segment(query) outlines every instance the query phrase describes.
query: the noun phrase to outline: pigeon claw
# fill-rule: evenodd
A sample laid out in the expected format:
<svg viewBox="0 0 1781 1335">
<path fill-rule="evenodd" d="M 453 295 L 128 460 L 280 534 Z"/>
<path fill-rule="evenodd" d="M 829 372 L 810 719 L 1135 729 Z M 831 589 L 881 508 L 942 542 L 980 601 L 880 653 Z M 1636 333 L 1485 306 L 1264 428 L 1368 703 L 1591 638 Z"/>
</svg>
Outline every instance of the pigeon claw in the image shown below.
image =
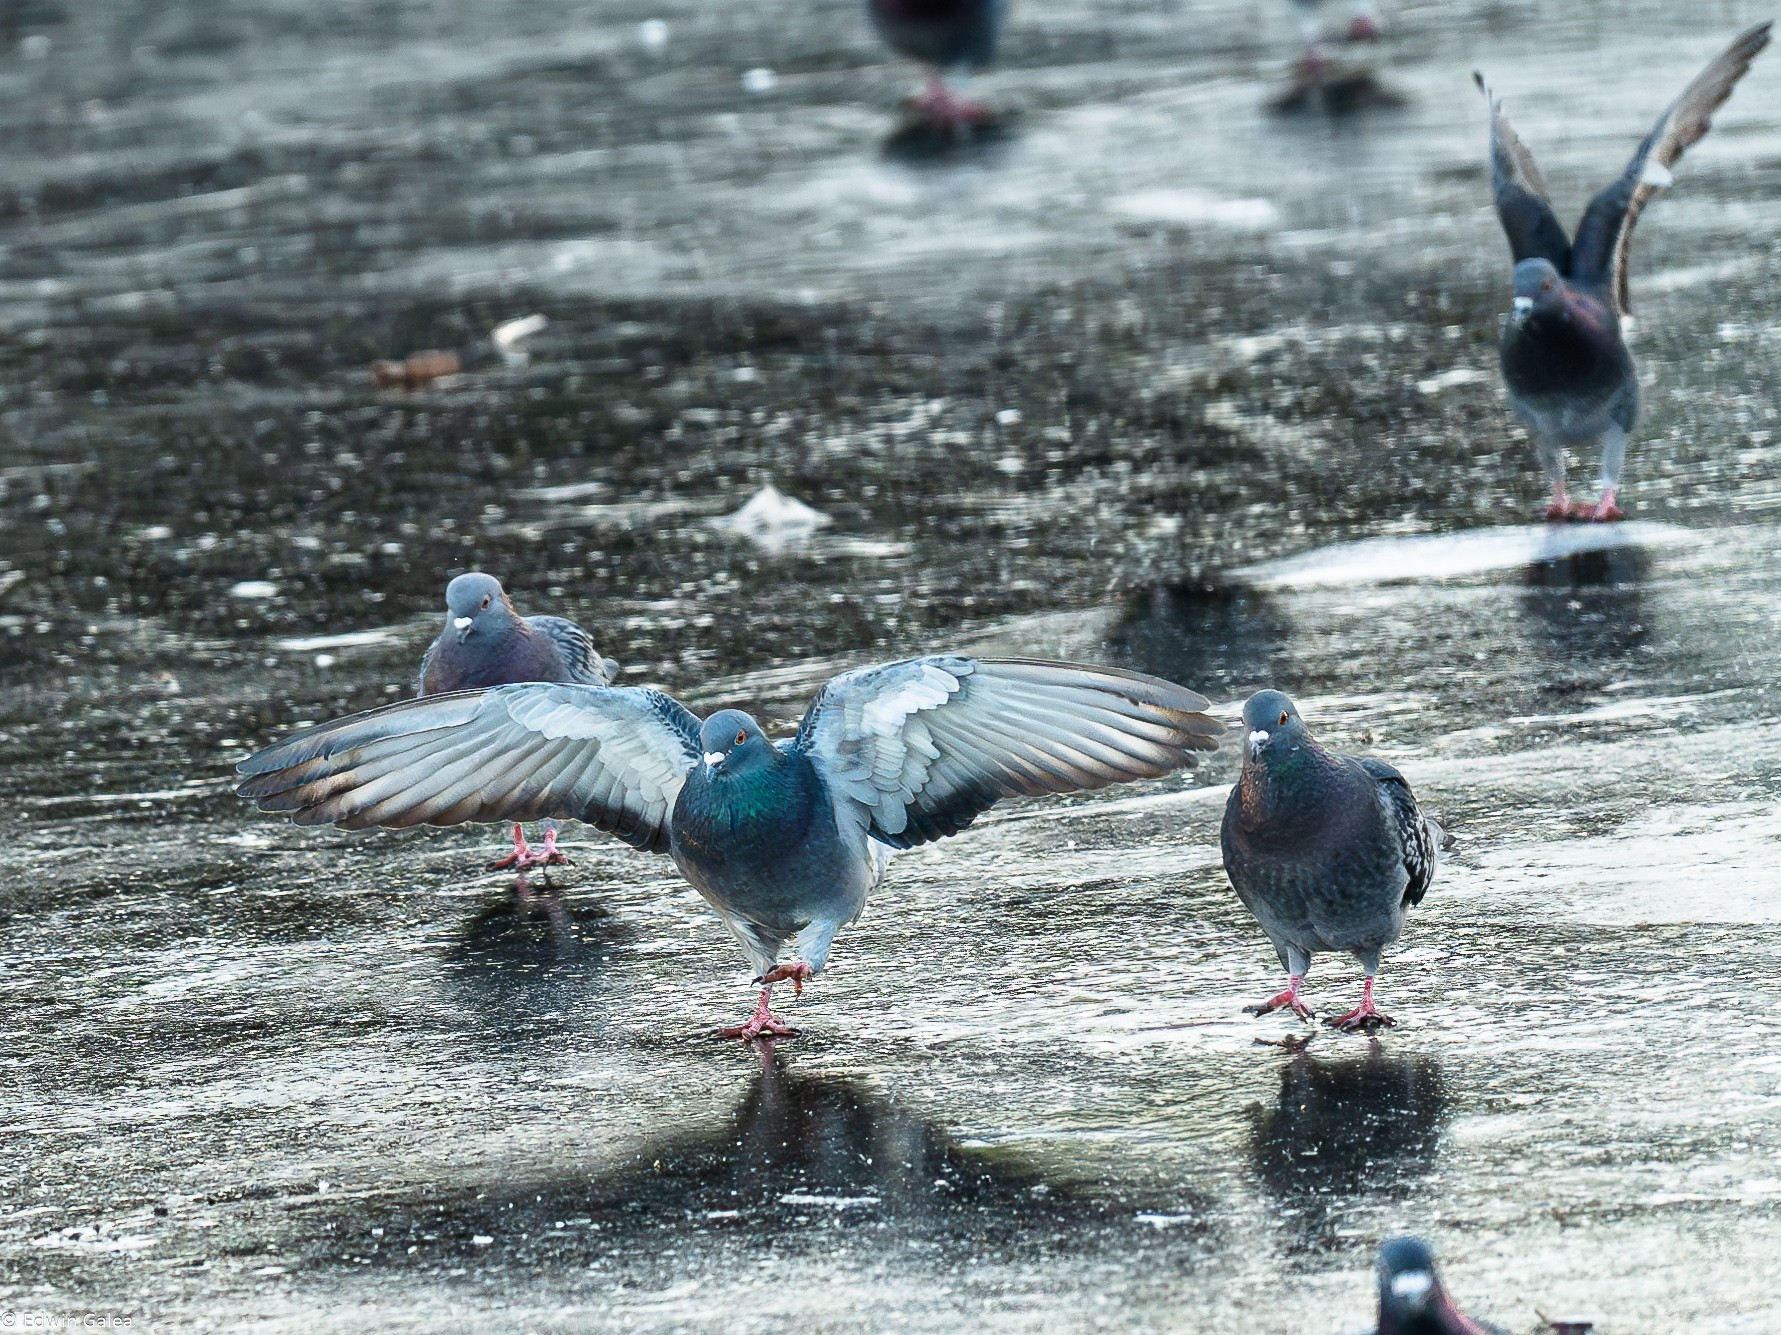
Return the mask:
<svg viewBox="0 0 1781 1335">
<path fill-rule="evenodd" d="M 517 823 L 514 827 L 514 848 L 510 854 L 487 864 L 487 870 L 525 870 L 532 867 L 545 867 L 555 865 L 570 865 L 570 861 L 556 846 L 555 830 L 547 830 L 544 846 L 539 850 L 533 850 L 525 840 L 522 827 Z"/>
<path fill-rule="evenodd" d="M 1362 1032 L 1372 1034 L 1383 1028 L 1396 1026 L 1396 1020 L 1377 1009 L 1368 1002 L 1343 1015 L 1326 1019 L 1325 1023 L 1341 1032 L 1349 1033 Z"/>
<path fill-rule="evenodd" d="M 721 1028 L 716 1033 L 719 1038 L 749 1041 L 764 1035 L 780 1037 L 795 1037 L 799 1031 L 785 1022 L 770 1009 L 770 987 L 762 986 L 756 1007 L 750 1018 L 740 1025 Z"/>
<path fill-rule="evenodd" d="M 1313 1018 L 1314 1012 L 1299 996 L 1299 981 L 1295 978 L 1289 987 L 1263 1002 L 1245 1007 L 1244 1013 L 1257 1016 L 1265 1015 L 1282 1008 L 1290 1008 L 1294 1015 L 1301 1019 L 1308 1020 Z"/>
<path fill-rule="evenodd" d="M 804 983 L 813 976 L 814 971 L 807 963 L 797 961 L 791 963 L 777 965 L 771 970 L 761 976 L 757 981 L 767 986 L 780 981 L 790 981 L 793 985 L 795 995 L 801 995 Z"/>
<path fill-rule="evenodd" d="M 966 95 L 955 91 L 940 78 L 931 81 L 923 92 L 906 104 L 907 110 L 923 122 L 936 129 L 961 131 L 985 127 L 993 121 L 993 114 L 985 105 Z"/>
</svg>

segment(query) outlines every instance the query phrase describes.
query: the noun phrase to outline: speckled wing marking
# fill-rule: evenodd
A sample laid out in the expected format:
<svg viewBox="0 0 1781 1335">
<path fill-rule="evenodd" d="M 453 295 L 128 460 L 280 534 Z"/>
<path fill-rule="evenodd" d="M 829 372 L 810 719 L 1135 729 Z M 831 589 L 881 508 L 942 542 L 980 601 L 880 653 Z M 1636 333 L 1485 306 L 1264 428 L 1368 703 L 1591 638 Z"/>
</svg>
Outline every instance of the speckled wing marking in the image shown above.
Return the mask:
<svg viewBox="0 0 1781 1335">
<path fill-rule="evenodd" d="M 884 843 L 903 849 L 957 832 L 1003 796 L 1066 793 L 1165 774 L 1190 763 L 1192 752 L 1216 750 L 1223 727 L 1204 713 L 1206 698 L 1173 683 L 1121 670 L 1030 660 L 932 656 L 862 669 L 835 677 L 822 688 L 803 719 L 794 747 L 810 756 L 834 797 L 839 821 L 856 820 Z"/>
<path fill-rule="evenodd" d="M 1379 783 L 1380 795 L 1397 834 L 1407 878 L 1402 903 L 1407 906 L 1419 904 L 1433 880 L 1441 849 L 1448 840 L 1441 828 L 1423 815 L 1406 780 L 1393 766 L 1371 758 L 1363 758 L 1360 763 Z"/>
<path fill-rule="evenodd" d="M 552 616 L 534 616 L 526 619 L 530 626 L 547 637 L 557 649 L 571 673 L 570 680 L 591 685 L 609 685 L 614 679 L 619 669 L 617 662 L 600 655 L 589 634 L 571 620 Z"/>
<path fill-rule="evenodd" d="M 1519 138 L 1481 74 L 1474 71 L 1474 79 L 1486 100 L 1490 118 L 1490 148 L 1495 206 L 1516 263 L 1529 258 L 1546 258 L 1563 274 L 1569 273 L 1572 251 L 1571 242 L 1549 203 L 1545 185 L 1531 154 Z"/>
<path fill-rule="evenodd" d="M 1771 21 L 1748 28 L 1697 76 L 1659 118 L 1617 181 L 1592 199 L 1578 227 L 1575 249 L 1575 277 L 1581 282 L 1606 285 L 1611 291 L 1616 311 L 1623 316 L 1630 313 L 1627 273 L 1632 233 L 1641 211 L 1655 191 L 1672 183 L 1669 168 L 1710 130 L 1712 114 L 1727 100 L 1757 54 L 1770 42 Z"/>
<path fill-rule="evenodd" d="M 666 849 L 668 820 L 687 773 L 699 758 L 699 720 L 672 698 L 657 691 L 560 683 L 531 683 L 424 697 L 304 730 L 240 762 L 238 792 L 266 810 L 288 812 L 299 825 L 335 824 L 344 828 L 395 827 L 480 821 L 570 818 L 584 821 L 647 852 Z"/>
</svg>

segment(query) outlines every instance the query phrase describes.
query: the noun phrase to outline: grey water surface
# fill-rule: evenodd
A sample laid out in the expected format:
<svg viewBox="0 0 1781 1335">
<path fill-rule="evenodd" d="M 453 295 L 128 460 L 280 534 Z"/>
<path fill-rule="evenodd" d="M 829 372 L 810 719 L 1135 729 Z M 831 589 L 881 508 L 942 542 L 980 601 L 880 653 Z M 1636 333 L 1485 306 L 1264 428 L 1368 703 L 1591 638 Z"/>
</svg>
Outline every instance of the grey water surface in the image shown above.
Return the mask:
<svg viewBox="0 0 1781 1335">
<path fill-rule="evenodd" d="M 1270 114 L 1297 40 L 1288 4 L 1017 0 L 987 98 L 1005 111 L 1002 133 L 963 147 L 891 139 L 909 82 L 845 0 L 21 2 L 0 11 L 0 881 L 0 1312 L 108 1315 L 182 1329 L 1336 1333 L 1369 1320 L 1371 1250 L 1393 1231 L 1430 1236 L 1463 1303 L 1519 1333 L 1582 1316 L 1607 1335 L 1781 1330 L 1781 696 L 1781 442 L 1778 437 L 1781 56 L 1768 52 L 1639 226 L 1632 284 L 1648 416 L 1629 454 L 1622 528 L 1547 530 L 1541 480 L 1494 377 L 1508 256 L 1488 203 L 1474 66 L 1488 73 L 1570 218 L 1757 3 L 1392 3 L 1377 75 L 1398 102 L 1339 119 Z M 1390 759 L 1461 842 L 1379 980 L 1399 1027 L 1369 1041 L 1240 1013 L 1279 984 L 1273 959 L 1219 871 L 1216 828 L 1235 753 L 1162 783 L 992 811 L 967 835 L 908 853 L 790 1015 L 804 1032 L 768 1051 L 708 1037 L 752 1002 L 741 954 L 670 866 L 571 825 L 573 866 L 525 885 L 479 869 L 502 845 L 498 828 L 350 835 L 283 825 L 229 794 L 232 762 L 291 727 L 407 695 L 451 572 L 498 572 L 524 608 L 575 615 L 638 683 L 792 724 L 827 674 L 938 648 L 1096 658 L 1178 678 L 1234 709 L 1257 686 L 1287 688 L 1326 740 Z M 802 540 L 762 543 L 716 523 L 770 483 L 829 519 Z M 370 362 L 456 349 L 464 373 L 409 392 L 375 387 Z M 1320 959 L 1309 986 L 1321 1010 L 1354 1004 L 1355 965 Z M 550 321 L 511 363 L 487 343 L 495 324 L 538 312 Z"/>
</svg>

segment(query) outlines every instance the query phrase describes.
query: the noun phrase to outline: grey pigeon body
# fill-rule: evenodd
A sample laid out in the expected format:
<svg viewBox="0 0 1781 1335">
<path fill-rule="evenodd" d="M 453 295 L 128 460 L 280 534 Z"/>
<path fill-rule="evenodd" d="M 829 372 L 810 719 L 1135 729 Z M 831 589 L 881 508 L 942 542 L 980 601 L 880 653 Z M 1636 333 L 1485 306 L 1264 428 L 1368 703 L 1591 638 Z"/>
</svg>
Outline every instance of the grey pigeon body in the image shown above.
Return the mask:
<svg viewBox="0 0 1781 1335">
<path fill-rule="evenodd" d="M 1635 366 L 1623 338 L 1622 318 L 1629 314 L 1628 263 L 1633 228 L 1652 193 L 1670 183 L 1670 167 L 1710 129 L 1711 118 L 1769 40 L 1769 22 L 1747 29 L 1699 75 L 1661 115 L 1618 179 L 1591 200 L 1572 239 L 1556 217 L 1533 159 L 1479 75 L 1475 77 L 1489 104 L 1493 198 L 1514 259 L 1512 309 L 1501 338 L 1500 360 L 1512 408 L 1529 433 L 1552 488 L 1548 518 L 1616 519 L 1623 517 L 1616 501 L 1627 439 L 1639 417 L 1639 388 Z M 1593 504 L 1572 504 L 1566 488 L 1566 452 L 1601 442 L 1600 498 Z"/>
<path fill-rule="evenodd" d="M 1378 1324 L 1372 1335 L 1508 1335 L 1503 1329 L 1464 1314 L 1449 1295 L 1438 1274 L 1431 1248 L 1419 1238 L 1400 1237 L 1387 1240 L 1380 1248 L 1376 1264 L 1378 1303 Z"/>
<path fill-rule="evenodd" d="M 1221 834 L 1225 869 L 1235 892 L 1265 930 L 1289 976 L 1289 989 L 1256 1008 L 1261 1014 L 1286 1005 L 1303 1017 L 1311 1013 L 1297 995 L 1314 953 L 1336 951 L 1352 954 L 1362 965 L 1367 978 L 1361 1007 L 1331 1022 L 1347 1029 L 1393 1023 L 1372 1004 L 1373 979 L 1383 950 L 1400 936 L 1407 907 L 1419 903 L 1432 881 L 1445 833 L 1421 812 L 1404 777 L 1386 763 L 1328 751 L 1312 738 L 1290 699 L 1278 691 L 1262 691 L 1245 703 L 1244 728 L 1248 738 L 1242 771 L 1228 801 Z"/>
<path fill-rule="evenodd" d="M 497 579 L 474 571 L 457 577 L 447 587 L 446 598 L 448 609 L 445 625 L 422 659 L 417 692 L 424 696 L 522 682 L 573 682 L 606 686 L 616 677 L 620 665 L 598 653 L 589 634 L 573 622 L 556 616 L 521 617 Z"/>
<path fill-rule="evenodd" d="M 455 577 L 446 589 L 446 623 L 423 657 L 418 680 L 418 695 L 427 696 L 525 682 L 567 682 L 607 686 L 619 672 L 618 662 L 601 656 L 587 632 L 570 620 L 553 616 L 520 617 L 499 581 L 486 573 L 472 572 Z M 556 848 L 557 826 L 547 820 L 543 849 L 534 852 L 525 840 L 522 825 L 513 825 L 514 852 L 491 864 L 491 869 L 516 869 L 563 864 L 569 860 Z"/>
<path fill-rule="evenodd" d="M 525 684 L 414 700 L 300 732 L 242 762 L 239 793 L 300 822 L 357 828 L 564 817 L 586 821 L 643 850 L 667 853 L 743 945 L 763 984 L 755 1013 L 732 1034 L 790 1033 L 768 1005 L 772 983 L 788 980 L 798 987 L 826 964 L 836 930 L 859 915 L 891 852 L 960 831 L 1002 797 L 1079 791 L 1168 773 L 1218 745 L 1219 725 L 1203 713 L 1204 697 L 1158 678 L 1113 669 L 1029 660 L 931 656 L 857 670 L 831 679 L 811 704 L 794 738 L 771 743 L 749 715 L 729 709 L 702 720 L 660 691 L 568 684 Z M 778 962 L 786 942 L 795 942 L 799 958 Z"/>
</svg>

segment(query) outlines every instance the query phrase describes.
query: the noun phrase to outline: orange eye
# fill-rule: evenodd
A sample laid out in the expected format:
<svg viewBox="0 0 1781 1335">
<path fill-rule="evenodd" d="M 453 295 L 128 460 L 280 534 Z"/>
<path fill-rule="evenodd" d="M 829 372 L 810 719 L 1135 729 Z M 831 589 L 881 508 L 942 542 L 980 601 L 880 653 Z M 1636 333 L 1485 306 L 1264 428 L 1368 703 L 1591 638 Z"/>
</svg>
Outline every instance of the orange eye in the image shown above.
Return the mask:
<svg viewBox="0 0 1781 1335">
<path fill-rule="evenodd" d="M 480 607 L 484 610 L 488 609 L 491 603 L 491 597 L 485 596 L 481 601 Z"/>
<path fill-rule="evenodd" d="M 739 746 L 744 745 L 747 739 L 747 735 L 745 731 L 739 731 L 735 739 L 735 745 Z"/>
<path fill-rule="evenodd" d="M 1278 721 L 1278 725 L 1283 726 L 1289 722 L 1290 715 L 1286 712 L 1282 712 Z"/>
</svg>

